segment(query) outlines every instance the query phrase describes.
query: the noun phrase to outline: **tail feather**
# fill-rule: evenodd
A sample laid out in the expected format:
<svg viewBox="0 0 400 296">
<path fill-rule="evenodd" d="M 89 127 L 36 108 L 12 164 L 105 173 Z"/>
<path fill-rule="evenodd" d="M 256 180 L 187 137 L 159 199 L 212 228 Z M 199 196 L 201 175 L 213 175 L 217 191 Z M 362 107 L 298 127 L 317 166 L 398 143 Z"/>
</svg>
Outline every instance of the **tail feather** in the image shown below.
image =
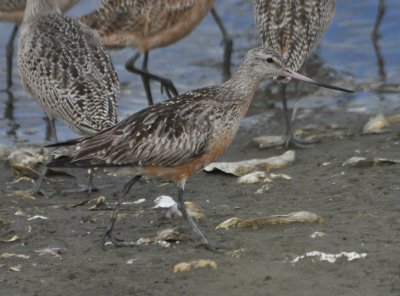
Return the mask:
<svg viewBox="0 0 400 296">
<path fill-rule="evenodd" d="M 74 165 L 71 165 L 72 158 L 70 156 L 66 156 L 64 155 L 59 157 L 51 159 L 46 165 L 48 167 L 71 167 Z"/>
<path fill-rule="evenodd" d="M 74 139 L 62 142 L 55 143 L 48 145 L 44 146 L 47 148 L 56 147 L 69 146 L 74 145 L 80 142 L 83 138 L 76 138 L 78 139 Z"/>
</svg>

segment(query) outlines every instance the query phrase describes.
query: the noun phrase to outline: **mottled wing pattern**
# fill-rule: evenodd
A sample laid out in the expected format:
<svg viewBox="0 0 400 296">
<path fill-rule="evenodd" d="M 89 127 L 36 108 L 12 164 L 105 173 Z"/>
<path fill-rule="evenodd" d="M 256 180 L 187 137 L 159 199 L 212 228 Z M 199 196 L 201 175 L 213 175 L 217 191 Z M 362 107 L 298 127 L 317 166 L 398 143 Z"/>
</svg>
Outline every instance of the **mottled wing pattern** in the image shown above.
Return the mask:
<svg viewBox="0 0 400 296">
<path fill-rule="evenodd" d="M 12 12 L 24 10 L 26 5 L 27 0 L 0 0 L 0 12 Z M 68 9 L 78 2 L 78 0 L 56 0 L 57 3 L 60 8 L 60 9 L 64 11 Z"/>
<path fill-rule="evenodd" d="M 335 0 L 253 0 L 253 6 L 258 34 L 261 42 L 265 45 L 271 47 L 281 53 L 283 59 L 287 67 L 297 71 L 302 65 L 308 56 L 315 48 L 321 37 L 328 27 L 332 19 L 335 8 Z"/>
<path fill-rule="evenodd" d="M 93 31 L 87 27 L 72 19 L 58 15 L 54 15 L 39 18 L 27 24 L 27 28 L 23 30 L 20 41 L 18 60 L 23 84 L 27 91 L 38 100 L 52 117 L 63 120 L 75 131 L 84 135 L 90 134 L 113 125 L 117 122 L 117 111 L 119 96 L 119 82 L 109 55 Z"/>
<path fill-rule="evenodd" d="M 26 5 L 26 0 L 0 0 L 0 12 L 12 12 L 17 11 L 24 10 Z"/>
<path fill-rule="evenodd" d="M 206 152 L 213 135 L 212 122 L 216 113 L 218 103 L 212 100 L 204 100 L 204 96 L 208 94 L 213 95 L 215 88 L 206 88 L 181 95 L 180 97 L 147 108 L 132 115 L 111 128 L 92 136 L 68 143 L 61 143 L 55 146 L 74 145 L 69 147 L 69 163 L 63 165 L 82 166 L 162 166 L 166 167 L 182 165 Z M 66 150 L 62 148 L 59 153 L 64 154 Z"/>
<path fill-rule="evenodd" d="M 182 18 L 185 13 L 189 13 L 198 0 L 108 0 L 103 0 L 96 12 L 83 16 L 80 20 L 93 29 L 98 30 L 100 36 L 105 36 L 113 34 L 117 32 L 135 34 L 140 38 L 146 37 L 159 32 L 175 24 Z"/>
</svg>

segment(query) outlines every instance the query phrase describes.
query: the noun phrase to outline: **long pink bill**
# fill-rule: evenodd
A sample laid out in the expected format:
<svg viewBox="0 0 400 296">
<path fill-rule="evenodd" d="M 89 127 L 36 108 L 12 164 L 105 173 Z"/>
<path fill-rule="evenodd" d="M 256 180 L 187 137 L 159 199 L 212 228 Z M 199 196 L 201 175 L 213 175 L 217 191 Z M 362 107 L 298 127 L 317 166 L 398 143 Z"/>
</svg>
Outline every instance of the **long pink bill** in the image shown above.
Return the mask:
<svg viewBox="0 0 400 296">
<path fill-rule="evenodd" d="M 335 90 L 349 93 L 353 93 L 355 91 L 342 88 L 335 86 L 330 85 L 322 82 L 317 81 L 302 75 L 298 73 L 287 68 L 284 68 L 282 72 L 282 76 L 290 77 L 295 79 L 299 80 L 312 84 L 322 87 Z"/>
</svg>

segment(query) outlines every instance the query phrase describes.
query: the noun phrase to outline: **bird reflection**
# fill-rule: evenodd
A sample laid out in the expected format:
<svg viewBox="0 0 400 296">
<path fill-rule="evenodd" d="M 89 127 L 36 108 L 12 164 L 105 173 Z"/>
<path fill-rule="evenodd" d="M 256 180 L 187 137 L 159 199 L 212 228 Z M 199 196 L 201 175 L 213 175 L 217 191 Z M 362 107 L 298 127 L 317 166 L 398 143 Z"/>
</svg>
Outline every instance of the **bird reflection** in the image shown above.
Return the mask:
<svg viewBox="0 0 400 296">
<path fill-rule="evenodd" d="M 377 61 L 378 70 L 378 74 L 380 78 L 384 83 L 385 81 L 387 76 L 385 70 L 385 62 L 381 52 L 381 49 L 379 43 L 380 38 L 379 29 L 380 26 L 385 13 L 385 0 L 380 0 L 378 6 L 378 12 L 376 20 L 374 26 L 372 34 L 372 42 L 376 57 Z"/>
<path fill-rule="evenodd" d="M 5 104 L 4 115 L 4 119 L 8 120 L 8 126 L 11 128 L 5 132 L 8 137 L 12 137 L 16 138 L 17 130 L 20 126 L 19 124 L 15 122 L 14 113 L 14 103 L 15 99 L 14 98 L 14 94 L 10 91 L 5 91 L 6 95 L 7 93 L 8 98 L 7 102 Z"/>
</svg>

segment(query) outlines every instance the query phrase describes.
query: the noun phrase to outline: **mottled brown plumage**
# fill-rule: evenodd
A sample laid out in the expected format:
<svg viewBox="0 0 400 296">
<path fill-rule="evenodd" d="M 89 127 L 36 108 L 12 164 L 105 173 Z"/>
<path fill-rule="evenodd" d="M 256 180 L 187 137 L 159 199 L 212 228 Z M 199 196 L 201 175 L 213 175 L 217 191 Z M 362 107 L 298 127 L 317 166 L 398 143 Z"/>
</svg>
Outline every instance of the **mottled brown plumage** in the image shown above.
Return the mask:
<svg viewBox="0 0 400 296">
<path fill-rule="evenodd" d="M 214 4 L 215 0 L 110 0 L 103 0 L 97 10 L 80 18 L 80 21 L 86 24 L 97 31 L 107 47 L 131 47 L 140 49 L 143 52 L 156 48 L 167 46 L 188 35 L 200 22 L 208 13 Z"/>
<path fill-rule="evenodd" d="M 22 21 L 27 0 L 0 0 L 0 21 L 14 22 L 15 24 L 14 28 L 6 47 L 7 63 L 7 88 L 10 88 L 12 85 L 12 60 L 14 49 L 14 40 L 16 36 L 18 29 L 19 25 Z M 55 0 L 62 11 L 66 11 L 71 7 L 79 1 L 77 0 Z"/>
<path fill-rule="evenodd" d="M 320 39 L 329 26 L 333 18 L 335 7 L 335 0 L 253 0 L 254 13 L 258 35 L 261 43 L 272 48 L 281 54 L 283 60 L 286 66 L 295 71 L 301 67 L 309 55 L 316 47 Z"/>
<path fill-rule="evenodd" d="M 153 101 L 149 85 L 149 79 L 159 81 L 167 92 L 167 94 L 177 95 L 176 88 L 170 80 L 164 78 L 148 72 L 147 68 L 148 52 L 153 49 L 167 46 L 176 42 L 191 33 L 209 12 L 212 8 L 216 0 L 102 0 L 100 5 L 97 10 L 81 17 L 79 20 L 98 32 L 101 37 L 104 44 L 110 48 L 123 48 L 127 47 L 136 48 L 145 55 L 142 69 L 137 69 L 134 65 L 135 61 L 139 58 L 139 53 L 130 59 L 126 65 L 127 70 L 141 75 L 149 104 L 152 105 Z M 230 76 L 229 66 L 232 47 L 232 42 L 216 12 L 212 10 L 212 14 L 221 30 L 224 36 L 224 40 L 226 44 L 224 56 L 224 76 Z"/>
<path fill-rule="evenodd" d="M 22 84 L 28 93 L 39 101 L 51 119 L 59 119 L 65 122 L 71 129 L 80 134 L 85 135 L 93 133 L 114 125 L 117 121 L 117 109 L 119 97 L 119 84 L 117 76 L 109 55 L 94 31 L 74 20 L 63 16 L 56 10 L 56 6 L 47 6 L 52 0 L 35 0 L 38 2 L 32 3 L 28 1 L 27 14 L 22 24 L 19 42 L 18 61 Z"/>
<path fill-rule="evenodd" d="M 263 45 L 271 47 L 280 54 L 285 65 L 296 72 L 303 64 L 307 58 L 316 47 L 321 37 L 327 29 L 332 20 L 335 9 L 335 0 L 253 0 L 253 6 L 255 21 L 259 39 Z M 286 84 L 281 84 L 282 101 L 286 127 L 286 134 L 287 138 L 286 147 L 291 145 L 304 148 L 306 143 L 294 137 L 291 119 L 288 111 L 286 99 Z M 290 78 L 277 77 L 277 81 L 283 83 L 289 82 Z"/>
<path fill-rule="evenodd" d="M 57 144 L 51 146 L 64 146 L 51 153 L 56 157 L 48 166 L 84 167 L 101 166 L 130 166 L 137 176 L 128 183 L 124 190 L 124 195 L 128 192 L 130 187 L 143 175 L 157 176 L 169 180 L 177 181 L 179 186 L 179 207 L 204 246 L 211 247 L 208 241 L 187 214 L 183 199 L 183 189 L 187 178 L 217 158 L 229 146 L 237 131 L 241 120 L 245 115 L 257 87 L 261 81 L 266 78 L 279 76 L 288 76 L 303 80 L 308 79 L 283 67 L 283 63 L 278 53 L 262 46 L 249 51 L 242 64 L 230 80 L 220 85 L 191 91 L 168 101 L 146 108 L 130 116 L 109 129 L 88 137 Z M 122 199 L 121 198 L 103 240 L 107 237 L 111 238 L 114 244 L 123 245 L 112 237 L 111 233 Z M 308 82 L 317 83 L 309 79 Z"/>
<path fill-rule="evenodd" d="M 28 0 L 19 40 L 18 63 L 22 84 L 26 91 L 40 103 L 49 117 L 52 129 L 53 141 L 57 142 L 54 119 L 62 120 L 74 131 L 82 135 L 89 135 L 114 125 L 117 121 L 119 94 L 119 81 L 109 55 L 94 31 L 77 21 L 67 17 L 62 16 L 59 8 L 53 0 Z M 39 191 L 44 175 L 43 173 L 35 186 L 35 191 Z"/>
</svg>

